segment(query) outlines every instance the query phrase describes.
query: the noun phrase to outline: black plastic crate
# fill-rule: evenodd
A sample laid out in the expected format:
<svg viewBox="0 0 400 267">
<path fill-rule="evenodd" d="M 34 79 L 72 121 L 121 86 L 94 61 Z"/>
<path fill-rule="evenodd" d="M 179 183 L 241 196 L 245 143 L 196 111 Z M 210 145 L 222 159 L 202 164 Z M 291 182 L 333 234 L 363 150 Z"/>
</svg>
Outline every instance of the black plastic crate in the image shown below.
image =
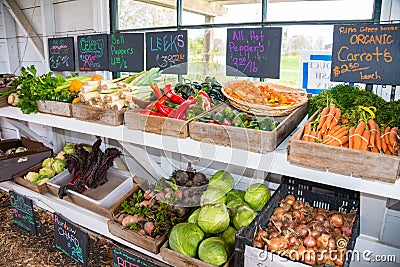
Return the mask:
<svg viewBox="0 0 400 267">
<path fill-rule="evenodd" d="M 249 226 L 241 228 L 236 235 L 235 246 L 234 266 L 244 266 L 244 259 L 245 245 L 253 247 L 253 238 L 260 225 L 265 228 L 275 208 L 279 206 L 279 202 L 288 194 L 293 194 L 298 199 L 309 202 L 311 206 L 330 210 L 344 211 L 348 212 L 353 209 L 357 209 L 357 215 L 353 227 L 351 236 L 347 248 L 349 250 L 353 250 L 358 236 L 360 232 L 360 193 L 355 191 L 302 180 L 290 177 L 282 177 L 281 184 L 268 202 Z M 349 267 L 351 258 L 346 258 L 343 267 Z M 288 257 L 288 261 L 292 261 Z M 298 262 L 304 264 L 303 262 Z"/>
</svg>

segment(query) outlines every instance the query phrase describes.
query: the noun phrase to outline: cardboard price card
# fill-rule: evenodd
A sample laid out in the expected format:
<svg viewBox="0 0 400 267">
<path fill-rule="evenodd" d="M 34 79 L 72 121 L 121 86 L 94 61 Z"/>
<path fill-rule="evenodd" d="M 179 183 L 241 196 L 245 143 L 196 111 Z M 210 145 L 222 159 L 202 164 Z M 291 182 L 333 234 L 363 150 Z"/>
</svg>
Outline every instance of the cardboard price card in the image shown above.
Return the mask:
<svg viewBox="0 0 400 267">
<path fill-rule="evenodd" d="M 335 25 L 333 39 L 331 81 L 353 82 L 386 85 L 400 85 L 400 77 L 399 73 L 400 65 L 400 24 L 369 24 L 367 25 Z"/>
</svg>

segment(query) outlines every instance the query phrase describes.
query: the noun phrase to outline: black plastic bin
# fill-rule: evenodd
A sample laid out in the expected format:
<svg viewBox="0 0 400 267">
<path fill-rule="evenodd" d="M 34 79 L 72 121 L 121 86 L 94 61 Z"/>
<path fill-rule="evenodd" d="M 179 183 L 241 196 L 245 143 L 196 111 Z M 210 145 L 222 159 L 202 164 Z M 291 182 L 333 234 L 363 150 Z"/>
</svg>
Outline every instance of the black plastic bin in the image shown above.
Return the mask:
<svg viewBox="0 0 400 267">
<path fill-rule="evenodd" d="M 289 177 L 282 177 L 281 184 L 268 202 L 249 226 L 241 228 L 236 235 L 235 248 L 234 266 L 243 266 L 245 258 L 245 245 L 253 247 L 253 238 L 260 225 L 265 228 L 275 208 L 278 207 L 280 200 L 284 198 L 287 194 L 293 194 L 298 199 L 309 202 L 311 206 L 331 210 L 344 211 L 348 212 L 353 209 L 357 209 L 357 215 L 353 227 L 347 250 L 353 250 L 358 236 L 360 232 L 360 197 L 359 192 L 307 181 Z M 343 266 L 348 267 L 350 264 L 351 258 L 346 258 Z M 293 260 L 287 258 L 288 262 Z M 299 263 L 308 265 L 300 261 Z"/>
</svg>

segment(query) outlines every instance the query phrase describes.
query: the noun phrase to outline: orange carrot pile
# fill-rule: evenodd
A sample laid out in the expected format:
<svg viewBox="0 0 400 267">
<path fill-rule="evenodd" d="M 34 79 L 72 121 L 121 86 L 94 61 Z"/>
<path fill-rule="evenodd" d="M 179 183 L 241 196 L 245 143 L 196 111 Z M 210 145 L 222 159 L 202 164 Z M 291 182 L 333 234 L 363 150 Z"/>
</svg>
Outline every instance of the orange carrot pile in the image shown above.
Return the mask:
<svg viewBox="0 0 400 267">
<path fill-rule="evenodd" d="M 398 127 L 387 127 L 381 130 L 378 124 L 372 119 L 360 122 L 354 127 L 350 127 L 348 118 L 341 118 L 342 111 L 333 105 L 329 107 L 325 107 L 321 112 L 317 120 L 305 123 L 302 140 L 312 142 L 317 142 L 328 145 L 345 147 L 358 150 L 371 151 L 377 153 L 383 153 L 389 155 L 398 155 L 399 145 Z"/>
</svg>

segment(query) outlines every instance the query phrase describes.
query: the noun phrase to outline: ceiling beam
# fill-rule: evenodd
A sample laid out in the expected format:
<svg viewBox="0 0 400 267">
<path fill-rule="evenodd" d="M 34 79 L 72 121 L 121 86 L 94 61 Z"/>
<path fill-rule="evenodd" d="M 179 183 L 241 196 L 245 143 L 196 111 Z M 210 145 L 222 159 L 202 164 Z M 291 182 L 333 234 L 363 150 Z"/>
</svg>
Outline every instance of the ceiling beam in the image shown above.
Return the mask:
<svg viewBox="0 0 400 267">
<path fill-rule="evenodd" d="M 44 54 L 44 47 L 42 39 L 39 37 L 36 31 L 31 24 L 15 0 L 4 0 L 5 3 L 7 3 L 11 13 L 15 20 L 25 31 L 33 43 L 36 49 L 42 58 L 43 61 L 45 57 Z"/>
<path fill-rule="evenodd" d="M 183 0 L 183 10 L 189 12 L 202 15 L 215 16 L 221 16 L 227 12 L 227 8 L 223 7 L 220 3 L 213 3 L 207 0 Z M 176 7 L 176 0 L 137 0 L 137 1 L 154 5 L 175 9 Z"/>
</svg>

